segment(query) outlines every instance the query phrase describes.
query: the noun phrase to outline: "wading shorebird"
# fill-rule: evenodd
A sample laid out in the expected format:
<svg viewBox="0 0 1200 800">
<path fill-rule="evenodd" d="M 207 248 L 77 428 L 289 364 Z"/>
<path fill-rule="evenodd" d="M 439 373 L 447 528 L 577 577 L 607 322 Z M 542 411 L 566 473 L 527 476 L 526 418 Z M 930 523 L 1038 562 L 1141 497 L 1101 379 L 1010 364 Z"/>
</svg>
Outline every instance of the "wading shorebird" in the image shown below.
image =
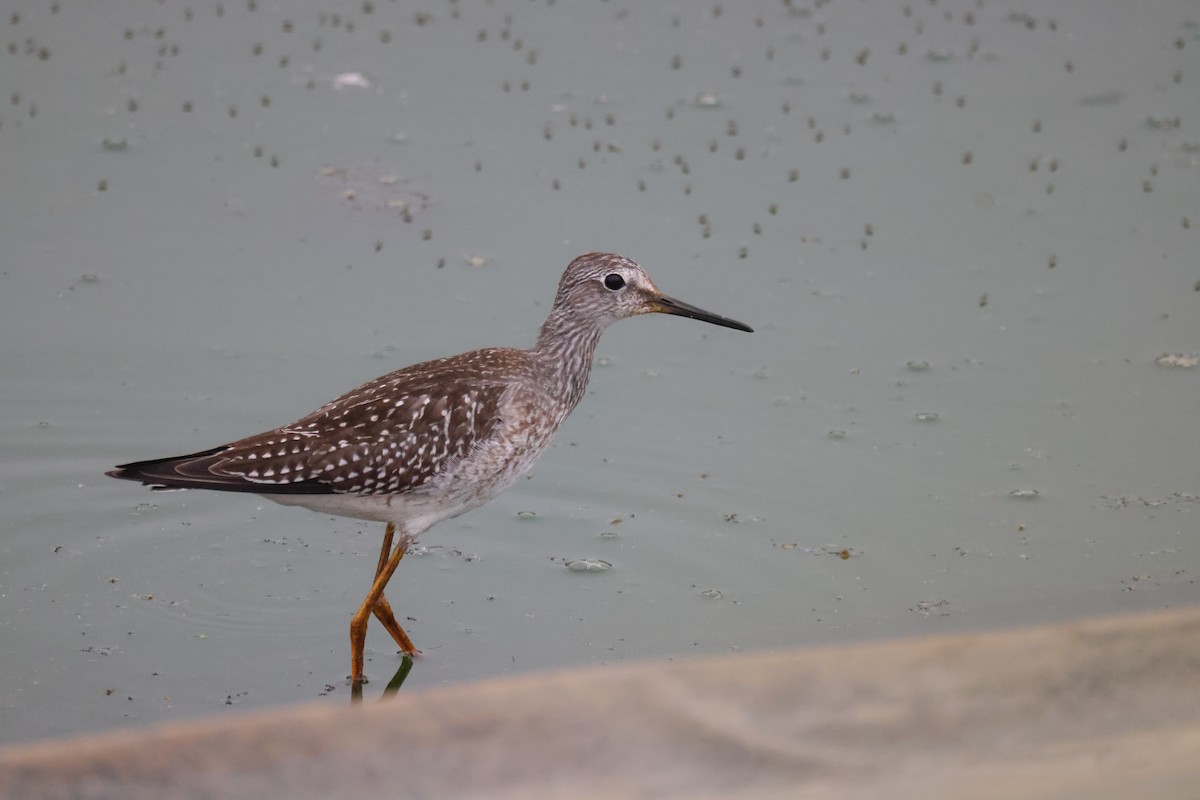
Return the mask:
<svg viewBox="0 0 1200 800">
<path fill-rule="evenodd" d="M 459 515 L 490 500 L 527 472 L 549 445 L 557 429 L 583 398 L 600 334 L 614 321 L 649 313 L 673 314 L 751 333 L 751 327 L 663 295 L 637 263 L 615 254 L 591 253 L 575 258 L 562 275 L 552 307 L 532 349 L 486 348 L 406 367 L 372 380 L 290 424 L 197 453 L 125 464 L 105 473 L 116 478 L 139 481 L 156 489 L 204 489 L 258 494 L 276 502 L 325 513 L 387 523 L 373 584 L 350 624 L 353 684 L 362 684 L 365 635 L 369 618 L 374 613 L 406 656 L 419 653 L 395 618 L 383 591 L 412 542 L 434 524 Z"/>
</svg>

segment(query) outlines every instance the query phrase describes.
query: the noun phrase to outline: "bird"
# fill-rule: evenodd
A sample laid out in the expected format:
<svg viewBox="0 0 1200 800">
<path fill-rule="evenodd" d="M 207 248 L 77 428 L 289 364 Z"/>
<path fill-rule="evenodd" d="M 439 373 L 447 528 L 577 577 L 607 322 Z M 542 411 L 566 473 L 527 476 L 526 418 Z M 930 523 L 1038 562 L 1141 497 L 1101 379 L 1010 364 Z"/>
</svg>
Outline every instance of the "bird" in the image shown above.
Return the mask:
<svg viewBox="0 0 1200 800">
<path fill-rule="evenodd" d="M 651 313 L 675 315 L 751 333 L 749 326 L 664 295 L 636 262 L 616 254 L 596 252 L 575 257 L 561 276 L 552 306 L 532 348 L 486 348 L 408 366 L 369 381 L 289 424 L 196 453 L 126 463 L 106 472 L 110 477 L 141 482 L 155 490 L 200 489 L 257 494 L 283 505 L 386 524 L 373 584 L 351 620 L 351 683 L 362 685 L 365 638 L 369 619 L 374 614 L 406 657 L 420 654 L 396 619 L 383 592 L 406 552 L 429 527 L 484 504 L 525 475 L 584 396 L 600 335 L 614 321 Z"/>
</svg>

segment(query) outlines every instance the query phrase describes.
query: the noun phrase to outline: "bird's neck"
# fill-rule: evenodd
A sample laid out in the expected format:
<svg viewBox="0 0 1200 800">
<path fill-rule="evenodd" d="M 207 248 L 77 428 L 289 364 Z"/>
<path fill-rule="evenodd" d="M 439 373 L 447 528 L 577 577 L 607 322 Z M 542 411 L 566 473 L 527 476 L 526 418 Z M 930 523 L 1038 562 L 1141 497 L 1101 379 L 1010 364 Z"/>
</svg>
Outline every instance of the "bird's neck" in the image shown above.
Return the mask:
<svg viewBox="0 0 1200 800">
<path fill-rule="evenodd" d="M 550 384 L 549 388 L 563 403 L 568 414 L 580 402 L 586 389 L 597 344 L 605 326 L 581 319 L 556 306 L 542 326 L 536 343 L 530 352 L 543 363 Z"/>
</svg>

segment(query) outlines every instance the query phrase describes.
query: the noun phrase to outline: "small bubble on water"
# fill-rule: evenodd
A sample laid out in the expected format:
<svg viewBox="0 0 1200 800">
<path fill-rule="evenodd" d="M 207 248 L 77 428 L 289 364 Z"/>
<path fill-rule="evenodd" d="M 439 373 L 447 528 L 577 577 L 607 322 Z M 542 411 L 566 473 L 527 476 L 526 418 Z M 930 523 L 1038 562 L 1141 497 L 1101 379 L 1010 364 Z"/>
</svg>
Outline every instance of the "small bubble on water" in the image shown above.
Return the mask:
<svg viewBox="0 0 1200 800">
<path fill-rule="evenodd" d="M 536 513 L 532 511 L 526 510 L 521 510 L 516 513 L 517 519 L 531 519 L 536 517 Z"/>
<path fill-rule="evenodd" d="M 587 572 L 591 573 L 607 571 L 613 567 L 611 563 L 600 559 L 586 558 L 566 562 L 565 565 L 568 570 L 574 572 Z"/>
<path fill-rule="evenodd" d="M 1030 488 L 1023 488 L 1011 490 L 1008 496 L 1019 499 L 1031 499 L 1039 497 L 1040 493 L 1038 490 Z"/>
<path fill-rule="evenodd" d="M 936 412 L 917 412 L 914 416 L 917 421 L 922 422 L 934 422 L 940 420 L 940 415 Z"/>
</svg>

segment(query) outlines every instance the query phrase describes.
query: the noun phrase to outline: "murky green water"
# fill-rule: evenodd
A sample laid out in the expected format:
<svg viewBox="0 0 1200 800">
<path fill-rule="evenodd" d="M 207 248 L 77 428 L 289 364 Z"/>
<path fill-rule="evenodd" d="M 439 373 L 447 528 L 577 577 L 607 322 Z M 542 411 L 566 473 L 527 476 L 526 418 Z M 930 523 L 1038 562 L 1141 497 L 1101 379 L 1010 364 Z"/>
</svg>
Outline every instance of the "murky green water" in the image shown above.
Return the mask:
<svg viewBox="0 0 1200 800">
<path fill-rule="evenodd" d="M 388 595 L 424 654 L 407 681 L 413 687 L 561 666 L 977 629 L 1199 603 L 1200 368 L 1157 366 L 1159 355 L 1200 352 L 1199 13 L 1188 1 L 1039 3 L 1029 12 L 990 2 L 624 4 L 617 2 L 463 2 L 8 5 L 0 31 L 0 742 L 315 699 L 347 700 L 347 621 L 368 588 L 382 528 L 280 507 L 254 497 L 151 492 L 101 475 L 117 462 L 197 450 L 291 420 L 362 381 L 405 364 L 482 345 L 531 343 L 564 264 L 585 250 L 613 250 L 640 261 L 666 292 L 756 326 L 751 336 L 666 317 L 632 320 L 607 332 L 589 395 L 530 479 L 491 504 L 430 531 L 400 569 Z M 384 632 L 371 628 L 367 672 L 379 687 L 400 664 Z M 579 558 L 612 563 L 604 572 L 566 568 Z"/>
</svg>

